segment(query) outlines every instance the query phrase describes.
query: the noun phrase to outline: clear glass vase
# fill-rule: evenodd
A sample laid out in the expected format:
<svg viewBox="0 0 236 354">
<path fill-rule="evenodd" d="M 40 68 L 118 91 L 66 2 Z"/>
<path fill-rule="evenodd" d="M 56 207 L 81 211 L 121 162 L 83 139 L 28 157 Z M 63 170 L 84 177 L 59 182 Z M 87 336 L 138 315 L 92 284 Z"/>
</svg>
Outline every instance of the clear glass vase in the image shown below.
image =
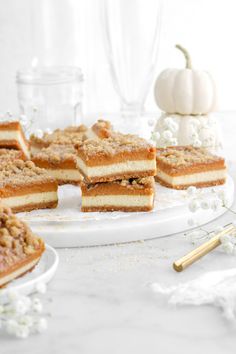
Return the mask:
<svg viewBox="0 0 236 354">
<path fill-rule="evenodd" d="M 119 96 L 121 104 L 121 112 L 123 116 L 136 116 L 141 114 L 144 110 L 144 105 L 150 85 L 153 79 L 154 70 L 156 65 L 157 55 L 159 44 L 161 22 L 162 0 L 103 0 L 103 23 L 106 51 L 111 71 L 114 86 Z"/>
<path fill-rule="evenodd" d="M 30 130 L 34 131 L 37 129 L 44 129 L 48 128 L 52 130 L 59 128 L 64 128 L 65 126 L 78 124 L 81 122 L 82 108 L 82 91 L 83 77 L 80 69 L 76 67 L 64 67 L 47 66 L 43 67 L 38 67 L 27 70 L 18 71 L 16 76 L 18 99 L 20 110 L 20 114 L 25 116 L 26 120 L 30 123 Z"/>
</svg>

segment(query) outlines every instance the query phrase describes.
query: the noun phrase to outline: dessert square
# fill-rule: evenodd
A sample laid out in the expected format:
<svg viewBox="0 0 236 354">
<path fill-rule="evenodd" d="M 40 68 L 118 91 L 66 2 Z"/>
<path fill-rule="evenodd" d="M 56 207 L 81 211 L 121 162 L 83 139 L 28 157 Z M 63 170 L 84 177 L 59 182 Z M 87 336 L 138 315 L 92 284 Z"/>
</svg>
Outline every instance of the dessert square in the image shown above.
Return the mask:
<svg viewBox="0 0 236 354">
<path fill-rule="evenodd" d="M 38 152 L 43 148 L 45 148 L 51 145 L 52 144 L 58 144 L 65 145 L 67 144 L 72 145 L 78 143 L 79 143 L 85 139 L 85 133 L 87 129 L 84 125 L 79 125 L 81 126 L 70 126 L 62 130 L 63 129 L 57 129 L 52 133 L 50 134 L 45 132 L 42 137 L 39 137 L 34 134 L 33 133 L 30 137 L 30 150 L 32 155 Z"/>
<path fill-rule="evenodd" d="M 156 180 L 161 184 L 167 187 L 177 189 L 185 189 L 190 186 L 203 187 L 209 187 L 224 184 L 226 180 L 226 171 L 225 160 L 221 157 L 216 156 L 210 153 L 206 150 L 202 148 L 195 148 L 191 146 L 178 146 L 176 147 L 161 148 L 157 149 L 157 169 Z"/>
<path fill-rule="evenodd" d="M 33 234 L 29 227 L 12 213 L 11 209 L 0 204 L 0 224 L 1 222 L 0 231 L 0 287 L 4 286 L 8 283 L 30 271 L 34 268 L 40 259 L 45 249 L 44 243 L 42 239 Z"/>
<path fill-rule="evenodd" d="M 67 184 L 67 183 L 76 185 L 80 184 L 83 178 L 77 167 L 77 160 L 76 151 L 73 145 L 63 145 L 53 144 L 48 147 L 41 150 L 37 153 L 33 155 L 32 160 L 38 167 L 46 169 L 50 175 L 56 179 L 59 184 Z"/>
<path fill-rule="evenodd" d="M 25 156 L 23 152 L 21 150 L 7 149 L 0 149 L 0 166 L 2 162 L 3 163 L 4 163 L 8 161 L 21 160 L 25 160 Z"/>
<path fill-rule="evenodd" d="M 87 140 L 80 144 L 76 145 L 77 151 L 77 164 L 81 172 L 89 183 L 93 183 L 111 181 L 119 179 L 137 178 L 141 177 L 152 176 L 156 175 L 156 149 L 143 139 L 133 135 L 125 135 L 117 133 L 111 137 L 101 140 Z"/>
<path fill-rule="evenodd" d="M 154 199 L 154 177 L 144 177 L 146 178 L 141 178 L 99 183 L 95 184 L 90 184 L 82 183 L 81 189 L 82 191 L 82 203 L 81 212 L 93 212 L 116 211 L 132 212 L 145 211 L 149 211 L 153 209 Z"/>
<path fill-rule="evenodd" d="M 28 211 L 36 209 L 55 208 L 58 203 L 58 198 L 57 193 L 58 185 L 54 178 L 49 175 L 46 170 L 36 167 L 32 161 L 15 160 L 10 163 L 1 164 L 0 175 L 0 196 L 1 202 L 9 207 L 11 207 L 14 212 L 19 212 Z"/>
<path fill-rule="evenodd" d="M 102 139 L 110 137 L 113 131 L 111 123 L 108 121 L 99 119 L 96 123 L 95 123 L 87 130 L 85 134 L 87 139 Z"/>
<path fill-rule="evenodd" d="M 0 148 L 4 148 L 20 150 L 24 154 L 25 158 L 29 158 L 30 155 L 29 150 L 29 145 L 21 126 L 19 122 L 17 121 L 13 121 L 11 122 L 1 122 L 0 125 Z"/>
</svg>

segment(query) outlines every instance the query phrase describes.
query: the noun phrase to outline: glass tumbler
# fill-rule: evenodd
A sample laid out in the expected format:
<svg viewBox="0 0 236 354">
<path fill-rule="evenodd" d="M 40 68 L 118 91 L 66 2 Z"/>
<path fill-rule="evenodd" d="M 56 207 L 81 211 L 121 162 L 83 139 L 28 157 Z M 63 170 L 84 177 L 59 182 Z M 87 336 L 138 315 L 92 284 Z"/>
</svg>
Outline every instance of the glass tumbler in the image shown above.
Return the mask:
<svg viewBox="0 0 236 354">
<path fill-rule="evenodd" d="M 18 71 L 16 77 L 18 99 L 20 110 L 20 114 L 24 116 L 27 122 L 30 127 L 29 131 L 33 132 L 38 129 L 48 129 L 53 130 L 57 128 L 63 128 L 69 125 L 75 125 L 81 123 L 82 113 L 82 96 L 83 76 L 80 68 L 74 67 L 48 67 L 38 67 L 27 70 Z"/>
</svg>

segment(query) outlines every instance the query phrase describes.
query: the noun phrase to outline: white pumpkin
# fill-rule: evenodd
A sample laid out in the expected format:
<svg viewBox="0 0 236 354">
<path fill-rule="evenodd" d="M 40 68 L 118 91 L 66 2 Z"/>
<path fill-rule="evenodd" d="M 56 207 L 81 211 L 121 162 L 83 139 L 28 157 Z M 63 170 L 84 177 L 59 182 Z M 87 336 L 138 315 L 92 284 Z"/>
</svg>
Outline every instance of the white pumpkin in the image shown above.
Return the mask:
<svg viewBox="0 0 236 354">
<path fill-rule="evenodd" d="M 218 124 L 217 119 L 213 113 L 208 115 L 183 116 L 178 114 L 172 114 L 162 113 L 158 119 L 154 128 L 152 135 L 152 139 L 155 143 L 157 147 L 164 147 L 178 145 L 191 145 L 197 147 L 203 147 L 208 149 L 212 152 L 216 152 L 222 148 L 222 142 L 220 130 Z"/>
<path fill-rule="evenodd" d="M 175 113 L 183 115 L 194 115 L 207 114 L 215 110 L 217 105 L 217 96 L 216 87 L 213 79 L 209 73 L 205 71 L 196 70 L 192 69 L 191 59 L 187 51 L 179 45 L 175 46 L 182 51 L 186 59 L 186 69 L 166 69 L 159 75 L 156 81 L 154 90 L 156 102 L 160 109 L 168 113 Z"/>
</svg>

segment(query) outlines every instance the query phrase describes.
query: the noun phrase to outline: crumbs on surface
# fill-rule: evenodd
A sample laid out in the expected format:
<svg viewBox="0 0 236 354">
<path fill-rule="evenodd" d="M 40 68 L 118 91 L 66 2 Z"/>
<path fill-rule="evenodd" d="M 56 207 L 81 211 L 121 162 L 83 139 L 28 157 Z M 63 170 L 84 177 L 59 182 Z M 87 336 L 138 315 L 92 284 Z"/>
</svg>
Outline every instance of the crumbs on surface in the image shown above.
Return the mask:
<svg viewBox="0 0 236 354">
<path fill-rule="evenodd" d="M 223 158 L 212 154 L 203 148 L 198 148 L 190 146 L 176 146 L 178 147 L 157 148 L 157 161 L 163 162 L 169 165 L 174 166 L 191 166 L 194 164 L 208 163 L 219 162 L 224 162 Z"/>
<path fill-rule="evenodd" d="M 0 164 L 3 161 L 10 161 L 23 158 L 22 157 L 22 151 L 18 150 L 10 149 L 6 149 L 2 148 L 1 150 L 0 148 Z"/>
<path fill-rule="evenodd" d="M 67 144 L 68 145 L 53 144 L 46 148 L 42 148 L 38 153 L 33 154 L 33 158 L 35 159 L 48 161 L 52 163 L 60 163 L 69 160 L 76 160 L 76 150 L 73 145 Z"/>
<path fill-rule="evenodd" d="M 12 265 L 19 259 L 23 259 L 32 254 L 36 251 L 44 249 L 44 243 L 42 239 L 34 235 L 31 230 L 27 225 L 27 224 L 20 220 L 12 213 L 11 209 L 5 206 L 0 205 L 0 272 L 4 270 Z"/>
</svg>

